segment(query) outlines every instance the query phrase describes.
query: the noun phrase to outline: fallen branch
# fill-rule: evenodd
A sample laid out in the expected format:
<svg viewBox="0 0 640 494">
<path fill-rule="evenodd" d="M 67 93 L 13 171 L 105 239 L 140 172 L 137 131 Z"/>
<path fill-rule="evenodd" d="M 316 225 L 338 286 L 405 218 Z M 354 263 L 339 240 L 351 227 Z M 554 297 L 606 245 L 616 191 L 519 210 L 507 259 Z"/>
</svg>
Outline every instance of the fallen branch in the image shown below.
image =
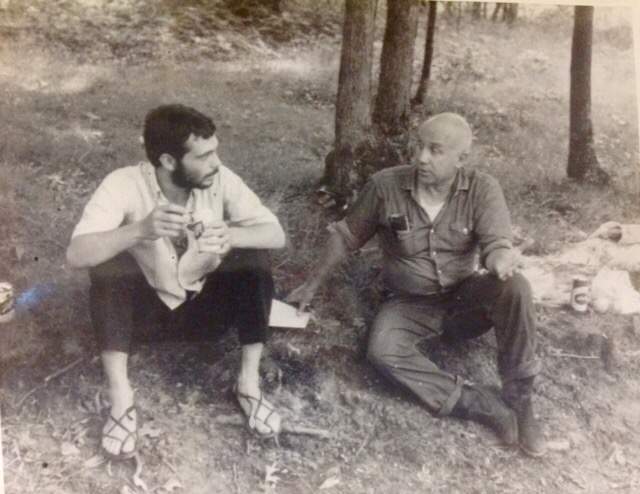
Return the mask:
<svg viewBox="0 0 640 494">
<path fill-rule="evenodd" d="M 41 383 L 30 390 L 25 394 L 15 403 L 14 408 L 17 414 L 20 410 L 27 399 L 37 391 L 47 386 L 50 381 L 62 375 L 75 367 L 84 361 L 87 357 L 80 357 L 67 365 L 55 371 L 44 378 L 42 383 Z M 98 358 L 96 357 L 91 361 L 94 361 Z"/>
<path fill-rule="evenodd" d="M 326 430 L 294 425 L 283 423 L 280 432 L 285 433 L 301 435 L 308 435 L 327 439 L 331 436 L 330 432 Z M 215 422 L 222 425 L 245 426 L 246 422 L 242 417 L 223 415 L 216 418 Z"/>
<path fill-rule="evenodd" d="M 559 352 L 556 352 L 552 353 L 547 354 L 552 357 L 570 358 L 581 359 L 587 359 L 596 360 L 600 359 L 600 356 L 586 355 L 582 355 L 567 353 Z"/>
</svg>

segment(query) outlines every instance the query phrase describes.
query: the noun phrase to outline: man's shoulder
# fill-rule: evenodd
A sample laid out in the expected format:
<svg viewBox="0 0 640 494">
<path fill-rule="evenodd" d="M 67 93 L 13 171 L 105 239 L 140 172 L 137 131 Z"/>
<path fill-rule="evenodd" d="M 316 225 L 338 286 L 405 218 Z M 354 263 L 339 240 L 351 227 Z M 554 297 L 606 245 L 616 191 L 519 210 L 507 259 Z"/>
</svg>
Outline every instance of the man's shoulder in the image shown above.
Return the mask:
<svg viewBox="0 0 640 494">
<path fill-rule="evenodd" d="M 464 173 L 471 187 L 480 189 L 500 187 L 499 181 L 495 177 L 490 174 L 477 169 L 469 170 L 464 169 Z"/>
<path fill-rule="evenodd" d="M 383 169 L 375 173 L 371 176 L 371 180 L 375 182 L 377 185 L 384 186 L 403 186 L 412 181 L 415 169 L 412 165 L 402 165 Z"/>
<path fill-rule="evenodd" d="M 139 163 L 139 164 L 121 167 L 113 170 L 108 173 L 103 180 L 104 183 L 113 183 L 120 184 L 133 183 L 143 178 L 143 173 L 144 163 Z"/>
</svg>

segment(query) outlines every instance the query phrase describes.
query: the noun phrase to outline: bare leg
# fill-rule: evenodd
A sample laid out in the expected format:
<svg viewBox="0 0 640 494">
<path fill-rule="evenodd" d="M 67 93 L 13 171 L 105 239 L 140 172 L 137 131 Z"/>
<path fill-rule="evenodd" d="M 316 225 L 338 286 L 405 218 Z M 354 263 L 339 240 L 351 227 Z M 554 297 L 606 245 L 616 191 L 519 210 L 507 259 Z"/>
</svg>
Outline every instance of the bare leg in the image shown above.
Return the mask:
<svg viewBox="0 0 640 494">
<path fill-rule="evenodd" d="M 127 375 L 128 353 L 116 351 L 104 351 L 101 355 L 104 370 L 106 375 L 111 405 L 111 415 L 118 419 L 122 417 L 121 423 L 130 430 L 135 430 L 137 417 L 132 413 L 133 420 L 125 414 L 126 410 L 133 405 L 133 392 Z M 131 453 L 135 447 L 134 438 L 130 435 L 122 445 L 122 441 L 128 433 L 120 427 L 113 427 L 113 421 L 108 419 L 102 431 L 114 437 L 104 437 L 102 441 L 103 448 L 109 453 L 114 455 Z"/>
</svg>

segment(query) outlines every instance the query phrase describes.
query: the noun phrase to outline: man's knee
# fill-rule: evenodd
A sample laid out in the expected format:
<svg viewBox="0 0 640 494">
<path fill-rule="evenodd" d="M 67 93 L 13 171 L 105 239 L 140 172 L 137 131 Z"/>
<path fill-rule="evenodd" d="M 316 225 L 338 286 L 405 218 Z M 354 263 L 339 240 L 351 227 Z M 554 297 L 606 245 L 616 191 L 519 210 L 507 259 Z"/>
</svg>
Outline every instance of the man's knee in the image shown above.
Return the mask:
<svg viewBox="0 0 640 494">
<path fill-rule="evenodd" d="M 89 276 L 92 284 L 111 283 L 122 280 L 128 283 L 132 280 L 142 275 L 139 266 L 133 257 L 128 252 L 124 252 L 114 257 L 89 269 Z"/>
<path fill-rule="evenodd" d="M 398 346 L 396 326 L 397 322 L 392 311 L 382 311 L 376 317 L 371 328 L 367 350 L 367 358 L 369 362 L 378 368 L 388 367 L 392 365 L 390 357 L 394 354 Z"/>
<path fill-rule="evenodd" d="M 528 301 L 532 299 L 532 292 L 530 283 L 521 273 L 515 273 L 514 275 L 501 282 L 502 296 L 507 298 Z"/>
</svg>

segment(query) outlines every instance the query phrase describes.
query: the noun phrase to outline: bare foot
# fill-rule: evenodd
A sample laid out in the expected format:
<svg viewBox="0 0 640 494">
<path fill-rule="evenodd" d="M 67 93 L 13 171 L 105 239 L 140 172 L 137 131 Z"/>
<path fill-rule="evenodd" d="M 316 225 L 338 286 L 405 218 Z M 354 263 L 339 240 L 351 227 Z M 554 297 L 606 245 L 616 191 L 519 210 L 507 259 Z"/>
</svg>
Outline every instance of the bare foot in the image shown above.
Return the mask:
<svg viewBox="0 0 640 494">
<path fill-rule="evenodd" d="M 261 436 L 271 436 L 279 433 L 281 426 L 281 417 L 275 410 L 274 406 L 269 401 L 265 399 L 258 385 L 241 387 L 239 382 L 235 390 L 235 392 L 238 402 L 244 413 L 248 419 L 249 428 Z"/>
<path fill-rule="evenodd" d="M 125 390 L 112 390 L 110 391 L 112 405 L 110 410 L 110 414 L 106 421 L 102 431 L 102 447 L 107 454 L 116 457 L 126 457 L 132 454 L 135 450 L 136 445 L 137 413 L 133 405 L 133 393 L 131 389 Z"/>
</svg>

